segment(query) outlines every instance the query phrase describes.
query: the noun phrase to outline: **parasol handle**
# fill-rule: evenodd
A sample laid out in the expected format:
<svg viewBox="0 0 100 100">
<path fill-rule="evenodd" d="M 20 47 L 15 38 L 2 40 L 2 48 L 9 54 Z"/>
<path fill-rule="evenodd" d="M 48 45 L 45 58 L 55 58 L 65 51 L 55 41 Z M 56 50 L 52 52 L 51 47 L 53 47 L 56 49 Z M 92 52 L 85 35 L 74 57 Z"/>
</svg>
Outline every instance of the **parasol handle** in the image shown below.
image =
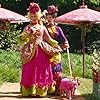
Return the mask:
<svg viewBox="0 0 100 100">
<path fill-rule="evenodd" d="M 72 71 L 70 59 L 69 50 L 67 47 L 67 49 L 68 61 L 70 73 L 70 74 L 72 78 Z"/>
</svg>

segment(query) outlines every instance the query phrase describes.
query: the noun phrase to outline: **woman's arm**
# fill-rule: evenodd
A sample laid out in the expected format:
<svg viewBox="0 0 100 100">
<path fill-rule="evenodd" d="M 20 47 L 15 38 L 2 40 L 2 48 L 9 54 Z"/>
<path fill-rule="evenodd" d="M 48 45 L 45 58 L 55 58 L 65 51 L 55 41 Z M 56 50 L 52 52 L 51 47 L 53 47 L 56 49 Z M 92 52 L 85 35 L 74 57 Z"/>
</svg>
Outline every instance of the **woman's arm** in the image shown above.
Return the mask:
<svg viewBox="0 0 100 100">
<path fill-rule="evenodd" d="M 28 41 L 29 43 L 29 35 L 27 33 L 27 28 L 29 27 L 26 26 L 23 31 L 19 36 L 18 34 L 17 40 L 20 45 L 23 45 L 27 43 Z"/>
<path fill-rule="evenodd" d="M 58 29 L 57 29 L 59 33 L 58 40 L 59 38 L 62 42 L 62 47 L 65 48 L 69 48 L 69 44 L 67 39 L 64 34 L 61 28 L 59 26 Z"/>
<path fill-rule="evenodd" d="M 50 45 L 54 46 L 58 44 L 58 42 L 50 37 L 50 36 L 45 26 L 44 29 L 43 39 L 47 41 Z"/>
</svg>

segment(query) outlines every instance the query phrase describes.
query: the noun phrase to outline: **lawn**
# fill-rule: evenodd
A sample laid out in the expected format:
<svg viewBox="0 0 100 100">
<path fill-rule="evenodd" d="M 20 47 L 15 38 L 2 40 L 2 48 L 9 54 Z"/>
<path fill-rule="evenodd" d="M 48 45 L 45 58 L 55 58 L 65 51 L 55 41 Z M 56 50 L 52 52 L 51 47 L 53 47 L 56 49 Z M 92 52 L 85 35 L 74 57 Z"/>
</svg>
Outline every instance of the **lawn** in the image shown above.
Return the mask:
<svg viewBox="0 0 100 100">
<path fill-rule="evenodd" d="M 19 52 L 11 51 L 6 51 L 0 50 L 0 80 L 2 81 L 17 82 L 19 81 L 20 77 L 19 78 L 20 74 L 21 66 L 20 56 Z M 73 71 L 73 76 L 75 76 L 82 77 L 83 73 L 82 62 L 82 54 L 74 54 L 70 53 L 71 63 Z M 87 55 L 86 53 L 85 58 L 85 78 L 91 78 L 92 76 L 92 57 L 91 55 Z M 62 56 L 63 70 L 63 74 L 66 76 L 70 75 L 69 70 L 68 62 L 67 53 L 63 53 Z"/>
<path fill-rule="evenodd" d="M 86 98 L 86 100 L 97 100 L 92 98 L 94 98 L 92 94 L 93 88 L 93 83 L 92 79 L 80 78 L 78 78 L 80 82 L 80 86 L 79 84 L 78 89 L 84 98 Z"/>
<path fill-rule="evenodd" d="M 80 82 L 80 87 L 79 85 L 78 89 L 81 93 L 86 99 L 86 100 L 90 100 L 90 99 L 91 98 L 93 98 L 92 95 L 92 91 L 93 83 L 91 77 L 92 79 L 92 57 L 91 55 L 87 55 L 86 53 L 85 58 L 85 78 L 82 78 L 82 73 L 83 75 L 82 68 L 82 54 L 76 54 L 70 53 L 71 62 L 73 70 L 73 76 L 79 77 L 78 78 Z M 6 51 L 0 50 L 0 83 L 7 81 L 8 82 L 19 82 L 20 80 L 21 65 L 20 56 L 19 52 L 11 51 L 7 52 L 9 51 Z M 67 53 L 63 53 L 62 55 L 63 69 L 63 74 L 64 76 L 68 76 L 70 75 L 69 71 L 68 62 Z M 92 99 L 91 100 L 92 100 L 94 99 Z"/>
<path fill-rule="evenodd" d="M 20 72 L 21 64 L 20 59 L 19 52 L 9 51 L 9 52 L 1 50 L 0 51 L 0 83 L 7 81 L 8 82 L 18 82 L 20 78 L 19 75 L 20 77 Z"/>
<path fill-rule="evenodd" d="M 82 77 L 83 76 L 83 72 L 82 59 L 82 54 L 77 54 L 73 53 L 75 54 L 71 53 L 70 54 L 70 59 L 73 73 L 73 77 L 74 76 Z M 92 55 L 85 54 L 85 70 L 84 75 L 85 73 L 84 77 L 90 79 L 92 78 Z M 62 55 L 63 69 L 63 73 L 66 75 L 70 75 L 69 71 L 68 60 L 67 53 L 63 53 Z"/>
</svg>

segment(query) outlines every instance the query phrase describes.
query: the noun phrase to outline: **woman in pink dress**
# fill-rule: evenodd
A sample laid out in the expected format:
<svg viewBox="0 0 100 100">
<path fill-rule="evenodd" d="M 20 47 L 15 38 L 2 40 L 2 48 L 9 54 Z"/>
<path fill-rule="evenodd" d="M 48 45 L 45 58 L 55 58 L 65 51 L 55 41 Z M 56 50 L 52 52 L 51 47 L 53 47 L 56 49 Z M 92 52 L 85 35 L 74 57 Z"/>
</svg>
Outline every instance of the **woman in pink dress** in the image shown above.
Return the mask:
<svg viewBox="0 0 100 100">
<path fill-rule="evenodd" d="M 22 33 L 18 37 L 21 47 L 21 59 L 23 64 L 22 65 L 22 75 L 20 84 L 21 86 L 21 94 L 24 96 L 31 96 L 29 95 L 36 96 L 42 96 L 42 97 L 47 95 L 47 93 L 51 93 L 55 91 L 55 82 L 53 80 L 53 76 L 50 61 L 50 57 L 53 55 L 62 51 L 60 47 L 57 45 L 57 41 L 53 40 L 49 35 L 47 29 L 46 30 L 45 26 L 41 25 L 41 11 L 39 5 L 35 3 L 30 3 L 29 9 L 29 13 L 28 15 L 31 21 L 31 23 L 27 26 L 24 29 Z"/>
</svg>

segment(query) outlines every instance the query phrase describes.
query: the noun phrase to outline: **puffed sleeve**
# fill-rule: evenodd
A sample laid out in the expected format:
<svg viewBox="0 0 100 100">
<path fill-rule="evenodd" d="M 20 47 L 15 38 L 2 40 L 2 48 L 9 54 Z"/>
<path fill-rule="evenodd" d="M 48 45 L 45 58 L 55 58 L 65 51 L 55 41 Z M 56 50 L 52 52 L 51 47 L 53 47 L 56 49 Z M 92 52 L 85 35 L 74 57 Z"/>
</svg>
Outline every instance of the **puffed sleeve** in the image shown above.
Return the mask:
<svg viewBox="0 0 100 100">
<path fill-rule="evenodd" d="M 18 34 L 17 40 L 19 44 L 23 44 L 22 45 L 27 43 L 28 41 L 29 43 L 29 38 L 27 33 L 26 30 L 26 26 L 23 31 L 19 36 Z"/>
<path fill-rule="evenodd" d="M 57 29 L 59 33 L 58 39 L 60 40 L 62 45 L 63 45 L 64 48 L 67 48 L 65 47 L 69 48 L 69 43 L 62 30 L 60 27 L 57 27 Z"/>
<path fill-rule="evenodd" d="M 62 42 L 63 45 L 65 42 L 69 42 L 68 41 L 63 32 L 61 28 L 59 27 L 57 27 L 57 31 L 59 32 L 59 37 L 58 35 L 59 38 Z"/>
<path fill-rule="evenodd" d="M 47 41 L 50 45 L 54 46 L 58 44 L 58 42 L 50 37 L 50 36 L 45 26 L 44 25 L 44 30 L 43 39 Z"/>
</svg>

